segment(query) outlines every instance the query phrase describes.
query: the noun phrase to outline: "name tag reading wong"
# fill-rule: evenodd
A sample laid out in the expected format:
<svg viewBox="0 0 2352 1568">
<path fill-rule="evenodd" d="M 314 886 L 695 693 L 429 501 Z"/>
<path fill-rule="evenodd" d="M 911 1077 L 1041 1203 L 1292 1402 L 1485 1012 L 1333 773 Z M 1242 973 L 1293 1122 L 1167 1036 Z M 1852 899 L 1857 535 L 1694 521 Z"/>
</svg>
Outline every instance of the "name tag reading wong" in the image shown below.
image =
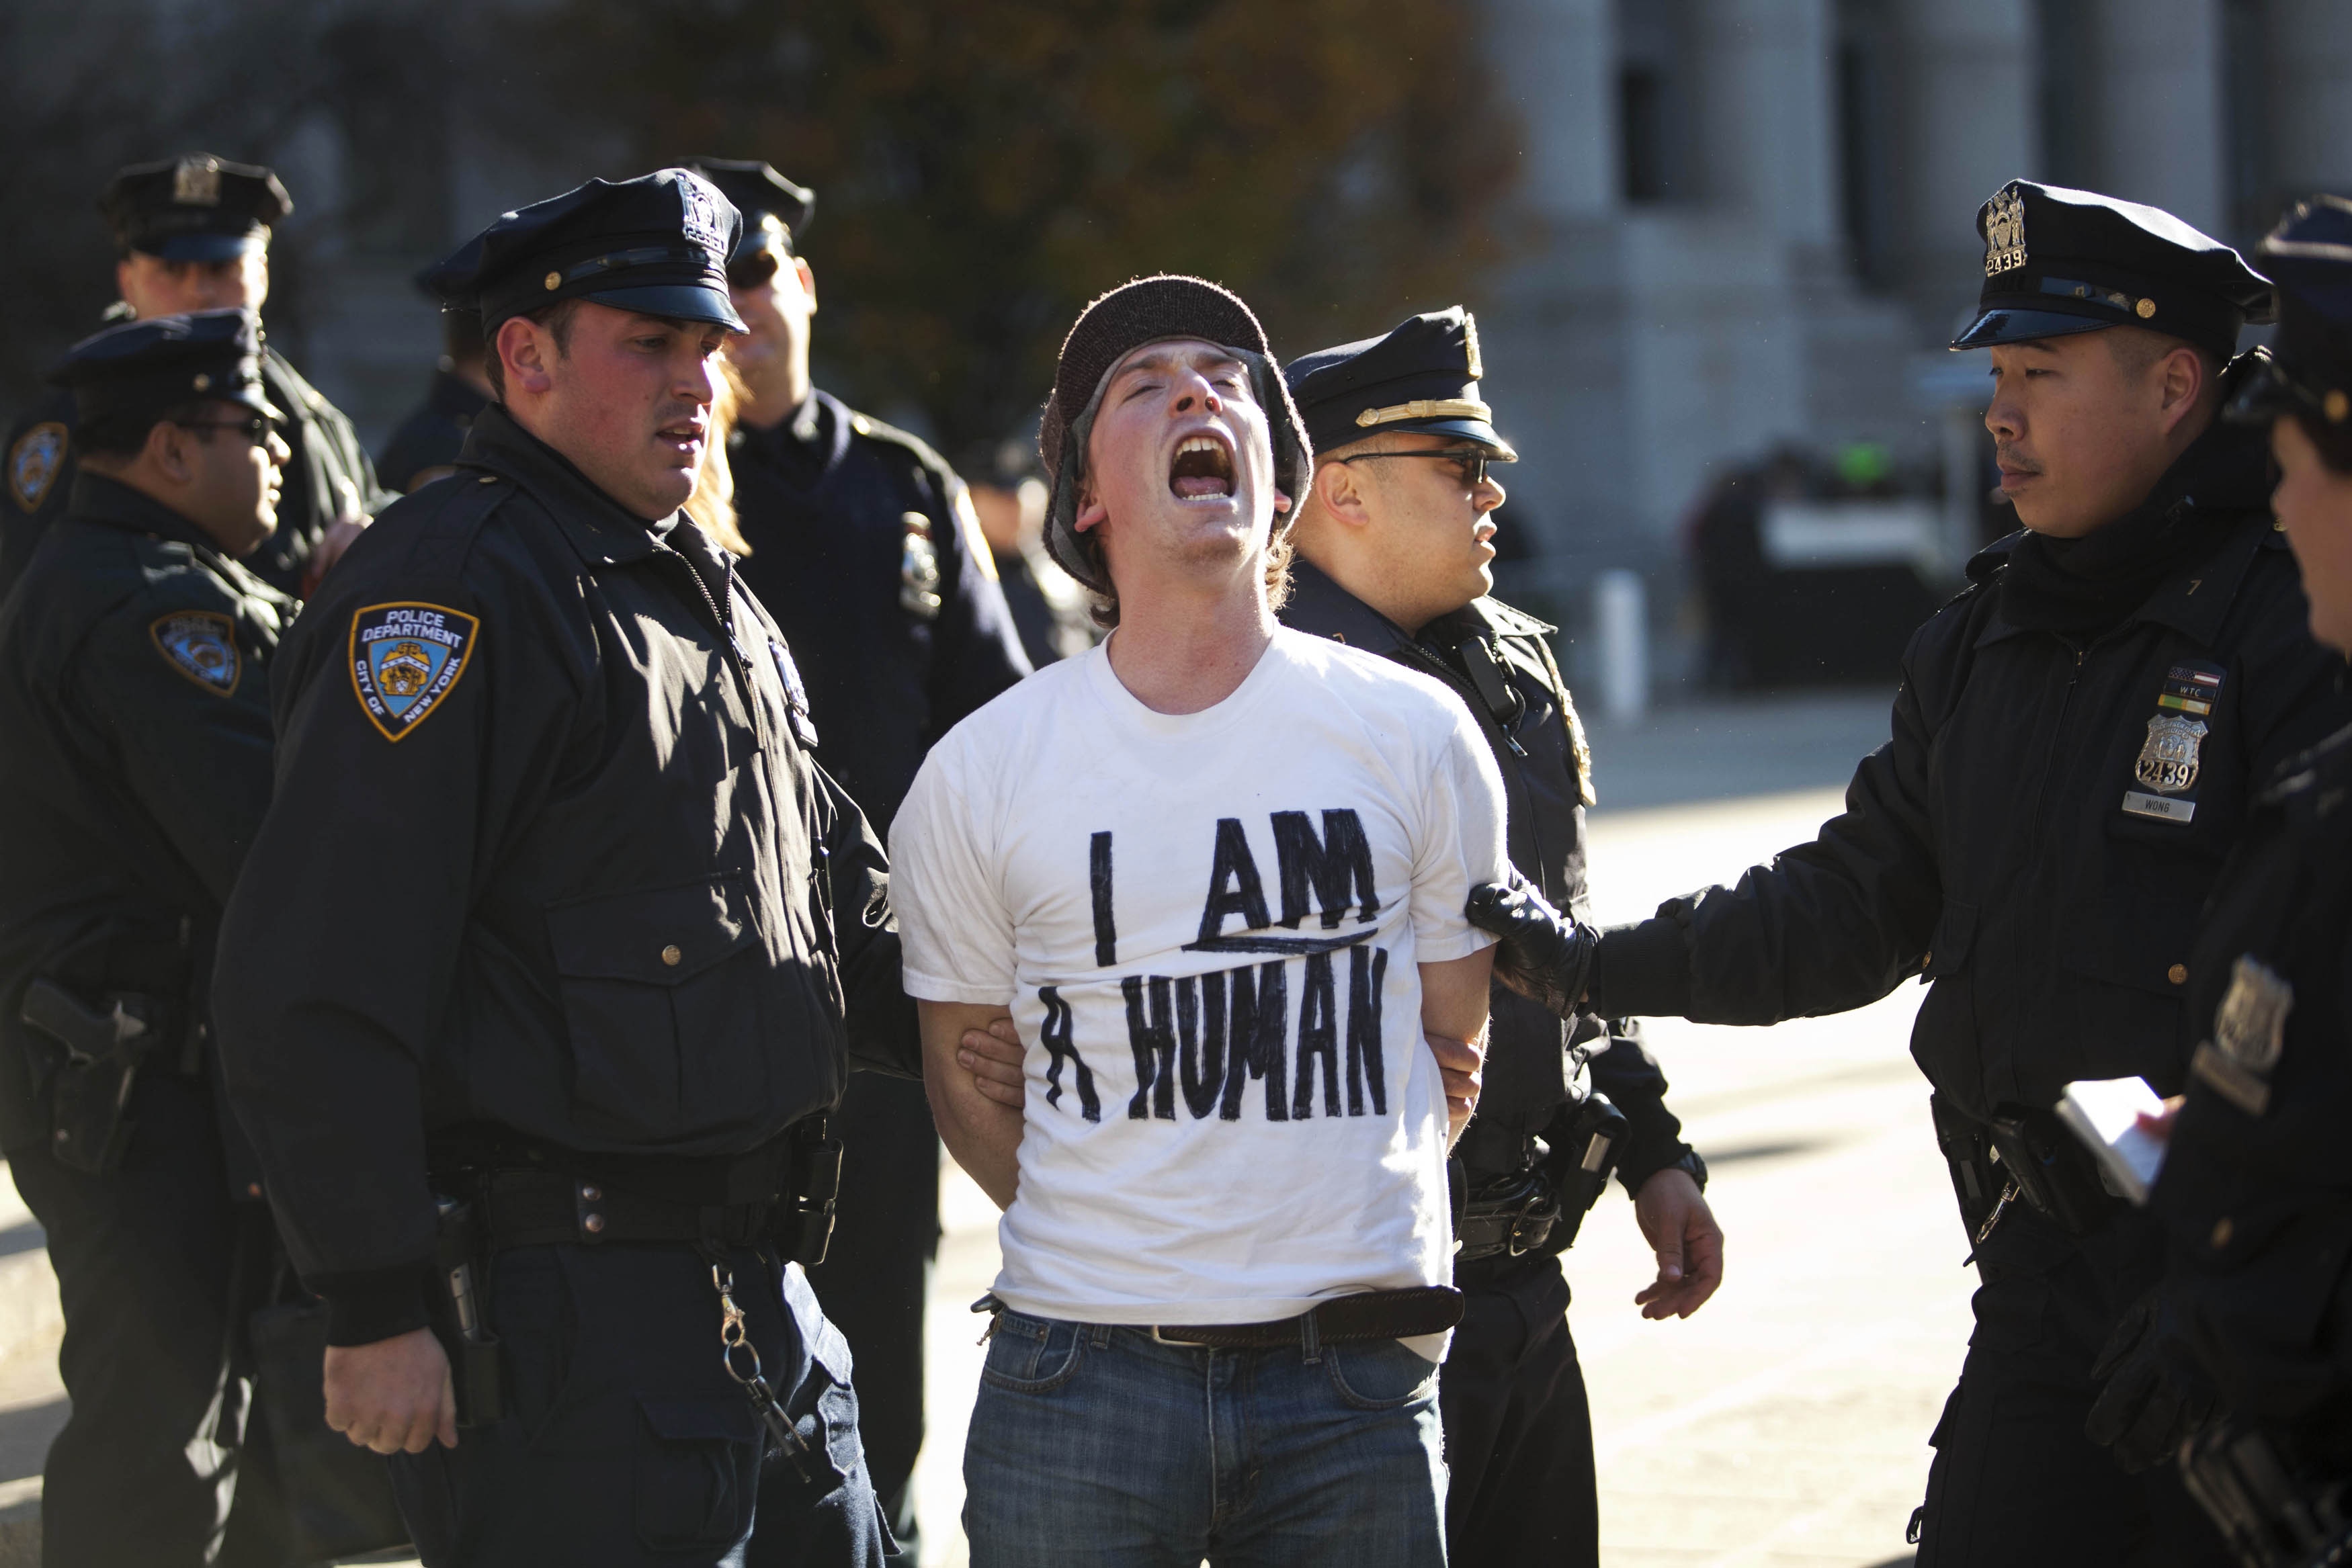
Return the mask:
<svg viewBox="0 0 2352 1568">
<path fill-rule="evenodd" d="M 2197 803 L 2193 800 L 2165 797 L 2137 790 L 2129 790 L 2123 797 L 2122 809 L 2126 813 L 2154 820 L 2171 821 L 2186 824 L 2193 819 Z"/>
</svg>

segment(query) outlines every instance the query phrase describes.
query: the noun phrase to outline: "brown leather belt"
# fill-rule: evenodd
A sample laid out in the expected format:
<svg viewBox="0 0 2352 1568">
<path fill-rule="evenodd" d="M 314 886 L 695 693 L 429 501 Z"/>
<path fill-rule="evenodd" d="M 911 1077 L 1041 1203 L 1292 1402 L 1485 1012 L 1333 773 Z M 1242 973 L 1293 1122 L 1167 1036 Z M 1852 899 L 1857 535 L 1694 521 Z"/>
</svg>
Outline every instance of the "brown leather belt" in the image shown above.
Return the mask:
<svg viewBox="0 0 2352 1568">
<path fill-rule="evenodd" d="M 1310 1321 L 1317 1343 L 1345 1343 L 1423 1336 L 1446 1332 L 1460 1323 L 1465 1309 L 1462 1291 L 1450 1286 L 1427 1286 L 1364 1292 L 1334 1298 L 1298 1317 L 1256 1322 L 1203 1325 L 1157 1325 L 1149 1331 L 1160 1342 L 1216 1348 L 1254 1349 L 1281 1348 L 1304 1343 Z"/>
</svg>

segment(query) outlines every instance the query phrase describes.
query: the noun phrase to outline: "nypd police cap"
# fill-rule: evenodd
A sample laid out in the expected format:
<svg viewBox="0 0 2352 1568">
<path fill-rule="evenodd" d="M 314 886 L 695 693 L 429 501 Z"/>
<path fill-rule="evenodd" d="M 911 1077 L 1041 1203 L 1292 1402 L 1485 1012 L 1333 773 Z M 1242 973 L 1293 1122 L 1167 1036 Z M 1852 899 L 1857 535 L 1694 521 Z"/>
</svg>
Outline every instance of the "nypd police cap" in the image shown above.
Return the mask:
<svg viewBox="0 0 2352 1568">
<path fill-rule="evenodd" d="M 2320 425 L 2352 435 L 2352 201 L 2321 194 L 2298 204 L 2261 244 L 2256 256 L 2277 284 L 2279 326 L 2270 348 L 2268 361 L 2231 405 L 2231 419 L 2264 423 L 2286 413 L 2304 412 Z"/>
<path fill-rule="evenodd" d="M 112 326 L 74 345 L 49 372 L 49 381 L 73 391 L 79 423 L 86 429 L 108 424 L 150 423 L 168 410 L 194 402 L 219 400 L 238 403 L 280 422 L 286 416 L 269 402 L 261 377 L 261 321 L 250 308 L 230 308 L 150 319 Z"/>
<path fill-rule="evenodd" d="M 127 166 L 117 172 L 100 197 L 100 207 L 121 249 L 144 252 L 170 261 L 217 262 L 265 247 L 268 228 L 293 210 L 291 201 L 277 175 L 268 168 L 228 162 L 210 153 L 195 152 L 172 160 Z"/>
<path fill-rule="evenodd" d="M 2270 282 L 2248 267 L 2235 250 L 2160 210 L 2092 193 L 2012 180 L 1981 206 L 1976 225 L 1985 244 L 1984 277 L 1977 313 L 1950 344 L 1956 350 L 2032 340 L 2118 326 L 2138 326 L 2181 339 L 2224 357 L 2233 354 L 2242 326 L 2271 319 Z"/>
<path fill-rule="evenodd" d="M 674 167 L 619 183 L 595 179 L 561 195 L 503 214 L 428 274 L 447 308 L 478 309 L 487 333 L 512 317 L 566 300 L 583 299 L 642 314 L 745 329 L 729 300 L 725 267 L 741 224 L 735 207 L 703 177 Z"/>
<path fill-rule="evenodd" d="M 1494 427 L 1478 383 L 1484 372 L 1474 316 L 1457 306 L 1409 318 L 1385 335 L 1329 348 L 1297 358 L 1286 368 L 1286 377 L 1315 450 L 1320 454 L 1379 434 L 1402 432 L 1454 436 L 1487 446 L 1506 461 L 1517 455 Z"/>
<path fill-rule="evenodd" d="M 815 205 L 815 193 L 786 177 L 761 160 L 691 159 L 684 166 L 709 181 L 738 208 L 742 219 L 741 233 L 730 260 L 738 266 L 772 246 L 786 255 L 793 254 L 797 237 L 805 233 Z"/>
</svg>

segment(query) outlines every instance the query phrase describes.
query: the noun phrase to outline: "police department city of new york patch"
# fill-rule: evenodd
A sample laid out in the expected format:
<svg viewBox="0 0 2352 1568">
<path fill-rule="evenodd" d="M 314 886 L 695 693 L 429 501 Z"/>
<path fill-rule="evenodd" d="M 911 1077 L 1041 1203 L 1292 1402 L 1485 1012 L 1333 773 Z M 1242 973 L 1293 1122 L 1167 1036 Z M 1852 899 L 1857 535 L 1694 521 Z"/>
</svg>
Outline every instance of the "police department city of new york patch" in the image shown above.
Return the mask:
<svg viewBox="0 0 2352 1568">
<path fill-rule="evenodd" d="M 349 649 L 354 692 L 372 723 L 392 742 L 402 740 L 443 703 L 465 672 L 478 634 L 478 618 L 443 606 L 421 602 L 393 602 L 364 607 L 353 614 Z"/>
<path fill-rule="evenodd" d="M 45 422 L 29 428 L 12 447 L 7 455 L 5 482 L 11 497 L 23 512 L 37 511 L 64 466 L 69 442 L 68 427 L 59 422 Z"/>
<path fill-rule="evenodd" d="M 2231 983 L 2217 1009 L 2214 1027 L 2215 1040 L 2232 1060 L 2253 1071 L 2267 1074 L 2275 1065 L 2283 1051 L 2284 1028 L 2294 1000 L 2292 984 L 2250 954 L 2239 956 L 2233 967 Z"/>
<path fill-rule="evenodd" d="M 168 664 L 178 674 L 210 693 L 224 698 L 234 694 L 241 675 L 241 656 L 235 639 L 235 624 L 227 614 L 212 612 L 177 612 L 159 617 L 150 625 L 151 639 Z"/>
</svg>

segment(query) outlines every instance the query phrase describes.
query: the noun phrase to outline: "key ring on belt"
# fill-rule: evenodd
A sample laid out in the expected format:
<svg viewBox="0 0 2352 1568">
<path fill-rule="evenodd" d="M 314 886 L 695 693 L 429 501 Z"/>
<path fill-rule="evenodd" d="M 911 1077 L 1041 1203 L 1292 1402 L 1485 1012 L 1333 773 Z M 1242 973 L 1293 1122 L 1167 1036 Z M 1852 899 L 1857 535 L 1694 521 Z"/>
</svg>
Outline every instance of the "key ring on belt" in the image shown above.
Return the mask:
<svg viewBox="0 0 2352 1568">
<path fill-rule="evenodd" d="M 721 1317 L 719 1334 L 722 1369 L 744 1390 L 757 1416 L 803 1481 L 811 1478 L 803 1458 L 810 1450 L 765 1377 L 759 1351 L 749 1342 L 745 1312 L 732 1299 L 733 1274 L 723 1263 L 712 1263 L 712 1281 L 719 1300 Z M 748 1371 L 739 1368 L 739 1355 L 748 1358 Z"/>
</svg>

